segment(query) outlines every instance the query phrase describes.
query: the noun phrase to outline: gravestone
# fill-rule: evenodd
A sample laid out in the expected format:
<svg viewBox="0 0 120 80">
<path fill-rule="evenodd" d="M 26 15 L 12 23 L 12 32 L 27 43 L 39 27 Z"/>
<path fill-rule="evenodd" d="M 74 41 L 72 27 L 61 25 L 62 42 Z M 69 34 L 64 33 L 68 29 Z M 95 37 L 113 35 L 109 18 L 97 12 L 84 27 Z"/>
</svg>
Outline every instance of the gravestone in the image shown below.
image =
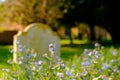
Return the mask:
<svg viewBox="0 0 120 80">
<path fill-rule="evenodd" d="M 50 54 L 49 48 L 49 44 L 53 43 L 54 45 L 55 43 L 55 49 L 54 53 L 55 52 L 54 54 L 58 56 L 60 55 L 60 40 L 56 33 L 52 31 L 52 29 L 48 26 L 44 24 L 38 23 L 34 23 L 32 24 L 31 24 L 24 29 L 24 31 L 19 31 L 14 37 L 14 44 L 13 42 L 14 50 L 13 48 L 14 52 L 13 57 L 14 62 L 17 62 L 17 57 L 18 57 L 17 53 L 20 51 L 23 55 L 24 59 L 26 59 L 27 54 L 26 56 L 28 50 L 32 50 L 32 52 L 37 54 L 37 55 L 36 59 L 40 59 L 44 54 Z"/>
</svg>

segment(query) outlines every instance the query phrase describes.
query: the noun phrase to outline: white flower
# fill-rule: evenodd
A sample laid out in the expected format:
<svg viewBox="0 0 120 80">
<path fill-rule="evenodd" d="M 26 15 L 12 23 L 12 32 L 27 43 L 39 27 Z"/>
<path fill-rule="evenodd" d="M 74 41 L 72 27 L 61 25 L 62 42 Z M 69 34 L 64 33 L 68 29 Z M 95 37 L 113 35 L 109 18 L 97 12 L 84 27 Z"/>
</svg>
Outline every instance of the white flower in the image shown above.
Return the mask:
<svg viewBox="0 0 120 80">
<path fill-rule="evenodd" d="M 95 43 L 94 46 L 96 47 L 100 46 L 99 43 Z"/>
<path fill-rule="evenodd" d="M 38 64 L 41 65 L 42 63 L 41 59 L 40 61 L 39 59 Z"/>
</svg>

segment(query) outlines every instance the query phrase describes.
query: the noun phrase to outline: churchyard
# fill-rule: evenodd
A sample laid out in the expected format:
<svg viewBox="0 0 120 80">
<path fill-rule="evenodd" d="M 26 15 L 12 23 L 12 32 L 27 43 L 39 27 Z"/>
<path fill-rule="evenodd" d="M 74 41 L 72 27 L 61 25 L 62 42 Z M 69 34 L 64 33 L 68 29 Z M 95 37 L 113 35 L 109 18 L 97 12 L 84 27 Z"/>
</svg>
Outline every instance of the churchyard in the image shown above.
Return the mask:
<svg viewBox="0 0 120 80">
<path fill-rule="evenodd" d="M 120 80 L 120 39 L 119 37 L 120 33 L 119 29 L 120 21 L 119 23 L 120 15 L 120 0 L 107 0 L 109 1 L 103 0 L 26 0 L 10 0 L 0 0 L 0 80 Z"/>
</svg>

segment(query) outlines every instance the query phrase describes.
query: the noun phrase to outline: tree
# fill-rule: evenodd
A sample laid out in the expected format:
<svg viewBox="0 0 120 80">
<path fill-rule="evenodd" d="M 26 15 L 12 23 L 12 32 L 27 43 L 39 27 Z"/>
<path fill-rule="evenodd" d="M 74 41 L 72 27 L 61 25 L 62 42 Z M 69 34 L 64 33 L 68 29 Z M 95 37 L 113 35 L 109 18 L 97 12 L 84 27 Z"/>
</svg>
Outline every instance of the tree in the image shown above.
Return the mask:
<svg viewBox="0 0 120 80">
<path fill-rule="evenodd" d="M 2 12 L 4 13 L 0 13 L 0 15 L 4 15 L 0 17 L 5 20 L 1 20 L 3 21 L 7 21 L 11 23 L 14 22 L 15 22 L 22 25 L 26 25 L 25 26 L 31 23 L 38 22 L 44 23 L 49 25 L 53 25 L 54 23 L 54 26 L 57 22 L 56 19 L 59 18 L 61 18 L 62 17 L 64 13 L 64 12 L 59 8 L 64 7 L 64 0 L 27 0 L 27 2 L 24 0 L 5 0 L 7 1 L 3 4 L 2 9 L 3 7 Z"/>
<path fill-rule="evenodd" d="M 96 15 L 94 15 L 96 7 L 96 1 L 94 0 L 69 0 L 70 4 L 70 8 L 69 6 L 68 10 L 66 14 L 64 14 L 64 18 L 60 19 L 61 22 L 66 25 L 70 27 L 69 28 L 70 30 L 72 26 L 76 25 L 76 23 L 84 22 L 89 24 L 90 25 L 91 33 L 92 31 L 91 35 L 92 35 L 91 39 L 94 40 L 95 38 L 94 37 L 94 33 L 93 28 L 95 21 L 95 17 L 94 16 Z M 71 45 L 72 43 L 71 33 L 69 30 L 70 34 L 68 35 L 70 35 Z"/>
<path fill-rule="evenodd" d="M 90 25 L 91 33 L 91 40 L 95 40 L 94 33 L 94 29 L 93 31 L 94 25 L 100 25 L 109 31 L 111 35 L 113 42 L 116 44 L 120 43 L 120 39 L 117 38 L 119 37 L 115 35 L 120 35 L 119 27 L 120 25 L 119 18 L 120 20 L 120 1 L 118 0 L 69 0 L 72 7 L 68 9 L 68 11 L 65 15 L 64 13 L 64 18 L 60 20 L 65 24 L 71 26 L 71 25 L 75 25 L 75 23 L 85 22 L 86 23 Z"/>
<path fill-rule="evenodd" d="M 107 0 L 105 4 L 107 6 L 105 20 L 105 28 L 110 32 L 112 39 L 113 43 L 116 44 L 120 44 L 120 40 L 119 36 L 120 34 L 120 30 L 119 25 L 120 27 L 120 20 L 119 22 L 120 18 L 120 1 L 118 0 L 108 0 L 110 1 Z"/>
</svg>

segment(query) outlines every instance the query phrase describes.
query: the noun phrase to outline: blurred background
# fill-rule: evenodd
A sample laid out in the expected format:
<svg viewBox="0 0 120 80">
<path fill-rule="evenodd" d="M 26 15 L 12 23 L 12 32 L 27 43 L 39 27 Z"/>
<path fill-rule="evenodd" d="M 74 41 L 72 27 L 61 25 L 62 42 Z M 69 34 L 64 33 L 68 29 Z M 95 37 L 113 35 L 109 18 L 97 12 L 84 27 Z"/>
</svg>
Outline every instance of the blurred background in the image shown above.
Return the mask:
<svg viewBox="0 0 120 80">
<path fill-rule="evenodd" d="M 79 44 L 90 43 L 99 42 L 104 44 L 108 44 L 111 43 L 117 45 L 120 43 L 120 34 L 119 27 L 120 21 L 119 23 L 120 17 L 120 1 L 118 0 L 26 0 L 28 1 L 22 0 L 0 0 L 0 44 L 7 44 L 11 45 L 13 41 L 13 37 L 18 31 L 22 30 L 28 25 L 32 23 L 43 23 L 48 25 L 57 33 L 61 40 L 61 43 L 70 44 Z"/>
</svg>

